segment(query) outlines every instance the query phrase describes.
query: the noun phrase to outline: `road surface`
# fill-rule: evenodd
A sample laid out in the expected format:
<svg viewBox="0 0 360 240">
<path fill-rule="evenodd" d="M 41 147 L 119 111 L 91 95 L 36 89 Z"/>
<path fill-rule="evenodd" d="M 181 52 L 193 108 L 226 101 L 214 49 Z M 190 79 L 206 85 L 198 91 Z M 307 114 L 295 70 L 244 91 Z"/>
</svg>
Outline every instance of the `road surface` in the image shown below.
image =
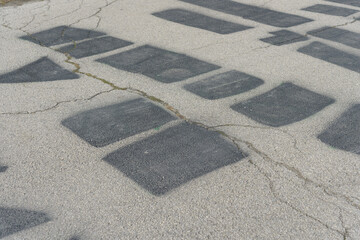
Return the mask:
<svg viewBox="0 0 360 240">
<path fill-rule="evenodd" d="M 58 0 L 46 1 L 9 2 L 0 6 L 0 239 L 253 239 L 360 239 L 360 0 L 308 0 L 302 1 L 268 0 Z"/>
</svg>

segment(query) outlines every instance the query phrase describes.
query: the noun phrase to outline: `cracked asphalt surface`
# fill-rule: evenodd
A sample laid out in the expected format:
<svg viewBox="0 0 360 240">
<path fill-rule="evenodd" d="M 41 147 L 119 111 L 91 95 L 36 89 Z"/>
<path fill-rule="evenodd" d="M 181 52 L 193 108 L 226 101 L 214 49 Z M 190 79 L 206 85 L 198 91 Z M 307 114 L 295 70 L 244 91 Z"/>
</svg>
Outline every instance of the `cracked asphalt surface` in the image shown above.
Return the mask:
<svg viewBox="0 0 360 240">
<path fill-rule="evenodd" d="M 301 1 L 269 0 L 135 0 L 49 0 L 8 3 L 0 5 L 0 149 L 0 239 L 317 239 L 360 239 L 360 1 L 310 0 Z"/>
</svg>

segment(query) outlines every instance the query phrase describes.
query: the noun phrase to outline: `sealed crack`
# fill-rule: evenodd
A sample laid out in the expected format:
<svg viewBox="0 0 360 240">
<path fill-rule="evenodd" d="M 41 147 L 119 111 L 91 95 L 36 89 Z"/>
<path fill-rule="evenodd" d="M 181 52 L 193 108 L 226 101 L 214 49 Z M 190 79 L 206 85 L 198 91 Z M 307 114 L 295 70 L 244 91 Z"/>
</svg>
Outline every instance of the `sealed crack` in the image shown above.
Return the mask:
<svg viewBox="0 0 360 240">
<path fill-rule="evenodd" d="M 86 72 L 84 72 L 80 71 L 80 65 L 72 60 L 72 57 L 67 53 L 66 52 L 67 60 L 64 61 L 74 66 L 75 68 L 74 72 L 80 74 L 87 76 L 100 81 L 110 86 L 115 90 L 120 90 L 125 91 L 139 95 L 148 99 L 154 102 L 156 102 L 162 105 L 167 109 L 174 113 L 175 115 L 181 119 L 185 119 L 185 117 L 179 113 L 179 111 L 174 108 L 164 101 L 154 96 L 150 95 L 143 91 L 129 87 L 119 87 L 105 79 L 101 78 L 96 75 Z"/>
<path fill-rule="evenodd" d="M 360 210 L 359 206 L 352 201 L 350 197 L 344 195 L 331 190 L 331 189 L 316 182 L 306 177 L 297 169 L 284 163 L 276 161 L 270 158 L 267 154 L 260 151 L 251 143 L 231 136 L 222 131 L 215 130 L 225 137 L 231 140 L 238 148 L 240 150 L 241 148 L 238 144 L 238 142 L 244 144 L 248 147 L 250 151 L 255 153 L 260 156 L 263 160 L 284 168 L 295 174 L 297 178 L 303 180 L 305 184 L 310 184 L 323 190 L 326 194 L 326 195 L 334 197 L 338 199 L 339 197 L 343 199 L 348 204 L 358 210 Z M 328 229 L 337 233 L 341 235 L 343 239 L 348 239 L 349 235 L 349 229 L 345 227 L 342 219 L 342 215 L 340 215 L 343 231 L 341 231 L 332 227 L 308 213 L 296 207 L 292 204 L 286 201 L 279 196 L 276 192 L 273 181 L 272 181 L 270 176 L 259 166 L 251 159 L 249 159 L 249 163 L 253 165 L 269 182 L 269 187 L 273 196 L 282 203 L 285 204 L 295 211 L 317 222 L 322 225 Z M 223 127 L 234 126 L 254 128 L 263 129 L 273 129 L 268 127 L 260 127 L 248 125 L 230 124 L 226 124 L 208 127 L 200 123 L 195 123 L 209 129 L 207 130 L 215 129 L 218 127 Z M 283 130 L 279 130 L 279 131 L 292 136 L 292 135 Z M 336 206 L 342 211 L 336 204 Z M 320 200 L 324 201 L 323 199 Z"/>
<path fill-rule="evenodd" d="M 284 168 L 294 173 L 298 179 L 304 180 L 305 184 L 310 184 L 318 188 L 323 190 L 325 194 L 331 197 L 335 197 L 336 199 L 340 199 L 344 200 L 347 204 L 356 209 L 360 211 L 359 205 L 355 204 L 351 199 L 351 198 L 343 194 L 335 192 L 328 187 L 314 181 L 306 177 L 297 169 L 284 163 L 276 161 L 272 159 L 266 154 L 257 149 L 252 143 L 239 139 L 233 138 L 234 143 L 240 142 L 248 146 L 251 151 L 256 153 L 264 160 L 271 163 Z M 249 162 L 256 167 L 261 174 L 268 179 L 270 188 L 273 196 L 281 202 L 287 205 L 296 211 L 318 222 L 324 226 L 328 229 L 336 232 L 342 235 L 343 239 L 347 239 L 349 233 L 349 229 L 344 227 L 342 223 L 342 225 L 344 230 L 342 231 L 331 227 L 327 224 L 318 219 L 310 214 L 303 211 L 299 209 L 292 204 L 284 200 L 276 193 L 273 181 L 272 181 L 270 176 L 256 164 L 253 160 L 249 159 Z M 336 206 L 340 209 L 340 207 L 333 203 Z M 311 192 L 310 190 L 307 191 Z M 323 199 L 320 200 L 324 201 Z"/>
<path fill-rule="evenodd" d="M 207 126 L 201 123 L 192 121 L 184 116 L 176 109 L 164 101 L 141 90 L 128 87 L 120 87 L 92 73 L 81 71 L 81 67 L 79 63 L 76 63 L 68 53 L 65 53 L 66 58 L 65 62 L 75 67 L 74 72 L 87 76 L 100 81 L 112 87 L 108 92 L 115 90 L 119 90 L 137 94 L 154 102 L 157 102 L 176 115 L 187 122 L 198 125 L 210 131 L 215 131 L 232 142 L 240 149 L 239 143 L 245 144 L 248 148 L 250 150 L 258 155 L 264 160 L 276 165 L 284 168 L 295 174 L 297 178 L 302 180 L 306 183 L 321 188 L 328 195 L 334 197 L 344 199 L 348 204 L 357 209 L 360 210 L 360 206 L 354 203 L 351 198 L 336 192 L 325 186 L 306 177 L 297 169 L 284 163 L 275 161 L 273 160 L 266 154 L 257 149 L 253 144 L 247 141 L 235 138 L 228 134 L 217 129 L 218 127 L 231 126 L 229 125 Z M 249 162 L 256 167 L 261 174 L 269 181 L 269 185 L 272 195 L 279 201 L 284 204 L 285 204 L 295 211 L 319 223 L 328 229 L 341 235 L 345 240 L 348 235 L 348 230 L 340 231 L 332 227 L 313 216 L 292 205 L 292 204 L 282 199 L 276 192 L 273 181 L 272 181 L 270 176 L 259 166 L 252 160 L 250 158 Z M 83 100 L 90 100 L 88 99 L 77 99 L 79 100 L 64 101 L 56 104 L 50 108 L 33 112 L 46 111 L 57 107 L 61 104 L 67 102 Z M 28 112 L 20 112 L 18 113 L 3 113 L 6 114 L 32 114 Z M 258 127 L 246 125 L 242 125 L 242 127 L 262 128 L 264 127 Z M 289 133 L 283 132 L 291 136 L 295 139 L 294 146 L 296 146 L 296 138 Z M 104 92 L 101 92 L 89 98 L 91 99 L 102 93 Z M 76 43 L 74 40 L 74 48 L 76 48 Z M 30 36 L 32 35 L 22 30 Z M 99 10 L 95 15 L 99 13 Z"/>
<path fill-rule="evenodd" d="M 293 142 L 293 148 L 297 150 L 299 152 L 304 156 L 305 156 L 305 153 L 301 151 L 297 145 L 298 145 L 298 141 L 297 141 L 296 137 L 287 131 L 280 129 L 272 127 L 262 126 L 257 126 L 241 124 L 220 124 L 222 125 L 210 126 L 208 127 L 210 131 L 210 129 L 214 129 L 224 127 L 239 127 L 257 129 L 261 129 L 275 131 L 282 133 L 289 136 L 292 140 L 293 138 L 292 144 Z"/>
<path fill-rule="evenodd" d="M 265 160 L 274 164 L 278 166 L 283 167 L 296 175 L 297 177 L 305 182 L 305 184 L 310 184 L 323 190 L 327 195 L 339 198 L 339 197 L 343 199 L 350 205 L 355 208 L 355 209 L 360 210 L 360 206 L 352 201 L 351 198 L 340 193 L 338 193 L 332 190 L 328 187 L 314 181 L 303 175 L 300 170 L 299 170 L 294 167 L 290 166 L 285 163 L 281 162 L 278 162 L 272 159 L 266 154 L 257 149 L 254 145 L 249 142 L 243 140 L 237 139 L 235 140 L 245 144 L 252 150 L 262 157 Z"/>
<path fill-rule="evenodd" d="M 317 222 L 322 225 L 329 230 L 333 231 L 345 237 L 346 231 L 343 232 L 333 228 L 315 217 L 305 212 L 294 206 L 290 203 L 282 199 L 276 192 L 274 184 L 269 175 L 264 171 L 251 159 L 247 161 L 254 166 L 258 171 L 260 173 L 268 180 L 270 192 L 274 197 L 276 199 L 280 202 L 286 205 L 292 209 L 300 214 Z M 256 153 L 263 159 L 272 163 L 276 165 L 280 165 L 291 171 L 296 173 L 297 177 L 308 182 L 312 180 L 304 180 L 307 179 L 301 173 L 301 172 L 293 167 L 287 165 L 273 160 L 266 154 L 262 152 L 253 146 L 253 144 L 247 141 L 241 140 L 233 137 L 221 131 L 216 131 L 225 137 L 229 139 L 237 146 L 240 151 L 241 147 L 238 142 L 245 144 L 251 151 Z M 318 186 L 322 186 L 319 183 Z"/>
<path fill-rule="evenodd" d="M 87 76 L 100 81 L 112 87 L 113 90 L 120 90 L 125 91 L 136 94 L 158 103 L 162 105 L 167 109 L 172 112 L 181 119 L 182 119 L 190 123 L 198 125 L 212 131 L 218 132 L 220 134 L 231 141 L 238 146 L 237 141 L 241 142 L 247 146 L 252 151 L 256 153 L 261 156 L 264 160 L 272 162 L 277 165 L 283 167 L 292 172 L 300 179 L 304 181 L 307 184 L 311 184 L 322 189 L 327 195 L 337 197 L 343 198 L 346 202 L 356 209 L 360 210 L 360 206 L 352 201 L 351 198 L 344 195 L 336 192 L 332 190 L 327 187 L 315 182 L 310 179 L 306 177 L 297 169 L 284 163 L 278 162 L 273 160 L 264 153 L 254 147 L 252 143 L 239 139 L 237 139 L 221 131 L 214 128 L 222 126 L 207 126 L 201 123 L 195 122 L 187 118 L 181 114 L 178 110 L 174 108 L 169 104 L 162 100 L 154 96 L 152 96 L 141 90 L 128 87 L 121 87 L 117 86 L 109 81 L 91 73 L 81 71 L 81 67 L 80 64 L 73 61 L 71 56 L 67 53 L 65 53 L 66 58 L 65 62 L 75 67 L 74 72 Z M 288 133 L 284 132 L 295 139 L 294 146 L 298 149 L 296 146 L 296 141 L 295 137 Z M 74 48 L 77 46 L 74 40 Z"/>
<path fill-rule="evenodd" d="M 270 191 L 271 193 L 274 197 L 276 199 L 280 202 L 286 205 L 295 211 L 304 216 L 311 219 L 316 222 L 317 222 L 323 226 L 327 229 L 335 232 L 339 234 L 345 239 L 346 239 L 346 231 L 343 232 L 333 228 L 332 227 L 313 216 L 305 212 L 294 206 L 290 203 L 282 199 L 276 192 L 274 184 L 270 176 L 259 167 L 255 162 L 250 159 L 249 162 L 251 164 L 268 180 L 269 184 Z"/>
</svg>

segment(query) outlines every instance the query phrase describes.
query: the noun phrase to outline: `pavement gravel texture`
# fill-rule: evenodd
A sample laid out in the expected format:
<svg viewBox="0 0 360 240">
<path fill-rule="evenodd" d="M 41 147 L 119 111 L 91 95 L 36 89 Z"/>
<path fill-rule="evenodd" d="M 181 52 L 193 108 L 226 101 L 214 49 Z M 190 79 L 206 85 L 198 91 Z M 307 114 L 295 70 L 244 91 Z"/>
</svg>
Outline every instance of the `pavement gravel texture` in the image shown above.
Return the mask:
<svg viewBox="0 0 360 240">
<path fill-rule="evenodd" d="M 360 0 L 152 0 L 45 0 L 41 1 L 0 1 L 0 239 L 12 240 L 159 239 L 253 239 L 360 240 Z"/>
</svg>

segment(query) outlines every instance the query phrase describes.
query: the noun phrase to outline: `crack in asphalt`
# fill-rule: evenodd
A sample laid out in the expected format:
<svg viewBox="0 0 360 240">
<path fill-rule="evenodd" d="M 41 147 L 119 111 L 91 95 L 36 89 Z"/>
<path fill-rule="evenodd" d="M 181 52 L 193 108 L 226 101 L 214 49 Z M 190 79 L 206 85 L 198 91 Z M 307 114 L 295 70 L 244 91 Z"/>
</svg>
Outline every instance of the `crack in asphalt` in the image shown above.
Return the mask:
<svg viewBox="0 0 360 240">
<path fill-rule="evenodd" d="M 258 165 L 251 159 L 247 161 L 254 166 L 258 171 L 260 173 L 268 180 L 269 186 L 270 191 L 274 198 L 280 202 L 288 206 L 292 209 L 300 214 L 317 222 L 322 225 L 329 230 L 333 231 L 339 234 L 343 237 L 346 235 L 346 231 L 340 231 L 337 229 L 333 228 L 326 223 L 323 222 L 315 217 L 296 207 L 292 204 L 281 198 L 278 194 L 275 189 L 274 182 L 271 178 L 271 176 L 267 173 Z M 313 183 L 313 181 L 303 176 L 301 172 L 297 169 L 284 163 L 278 162 L 272 159 L 265 153 L 259 150 L 251 143 L 247 141 L 233 137 L 222 131 L 216 130 L 214 131 L 219 133 L 223 136 L 232 141 L 237 147 L 239 151 L 242 151 L 242 147 L 237 143 L 239 142 L 246 145 L 251 152 L 255 153 L 268 162 L 284 167 L 294 173 L 295 173 L 298 178 L 304 181 Z M 208 127 L 200 123 L 195 123 L 209 130 L 215 127 Z M 316 184 L 316 186 L 322 188 L 322 184 Z M 248 126 L 252 128 L 257 128 L 257 127 L 246 125 L 243 126 Z M 275 172 L 277 171 L 273 169 Z"/>
<path fill-rule="evenodd" d="M 275 164 L 275 165 L 283 167 L 291 172 L 295 173 L 298 179 L 304 180 L 305 184 L 309 183 L 321 189 L 323 189 L 326 194 L 334 197 L 338 199 L 340 195 L 339 193 L 336 193 L 331 190 L 329 195 L 329 189 L 321 184 L 317 183 L 303 175 L 300 170 L 281 162 L 278 162 L 272 159 L 265 153 L 256 148 L 253 144 L 247 141 L 240 139 L 234 137 L 222 131 L 215 130 L 223 136 L 232 141 L 237 147 L 239 151 L 243 151 L 241 147 L 237 142 L 244 144 L 251 150 L 251 152 L 255 153 L 268 162 Z M 315 221 L 327 228 L 327 229 L 335 232 L 341 235 L 345 239 L 347 239 L 349 229 L 343 227 L 343 232 L 330 226 L 319 219 L 304 211 L 294 206 L 294 205 L 283 199 L 279 196 L 275 189 L 274 182 L 271 178 L 271 176 L 267 173 L 258 165 L 251 159 L 248 159 L 249 163 L 255 166 L 255 167 L 268 181 L 270 190 L 275 199 L 288 206 L 298 213 Z M 294 136 L 283 130 L 278 129 L 274 129 L 270 127 L 259 127 L 250 125 L 230 124 L 226 124 L 214 126 L 210 126 L 210 127 L 198 122 L 191 122 L 201 126 L 211 131 L 214 131 L 217 127 L 230 126 L 234 125 L 248 128 L 267 129 L 276 130 L 282 132 L 291 136 L 296 140 Z M 351 204 L 349 204 L 358 209 L 359 209 L 359 206 Z M 342 195 L 342 197 L 348 200 L 348 196 Z M 307 188 L 305 189 L 311 193 L 311 191 Z M 340 209 L 338 205 L 334 204 L 334 205 Z M 271 167 L 275 172 L 277 171 Z M 346 201 L 348 204 L 350 202 Z M 324 201 L 323 199 L 320 200 Z"/>
<path fill-rule="evenodd" d="M 65 103 L 71 103 L 79 101 L 89 101 L 100 95 L 105 94 L 103 93 L 108 93 L 115 90 L 116 89 L 109 89 L 111 90 L 103 91 L 99 92 L 87 98 L 81 98 L 70 100 L 66 100 L 58 102 L 52 106 L 44 109 L 36 110 L 31 112 L 27 111 L 11 112 L 1 112 L 0 115 L 23 115 L 40 113 L 52 110 L 56 108 Z"/>
<path fill-rule="evenodd" d="M 209 129 L 214 129 L 224 127 L 241 127 L 246 128 L 261 129 L 275 131 L 280 132 L 288 136 L 293 139 L 292 145 L 293 143 L 293 148 L 297 150 L 299 152 L 304 156 L 306 155 L 305 153 L 301 151 L 301 150 L 298 146 L 298 142 L 295 136 L 293 135 L 288 131 L 281 129 L 271 127 L 263 126 L 258 126 L 242 124 L 220 124 L 222 125 L 209 126 Z"/>
<path fill-rule="evenodd" d="M 36 18 L 39 14 L 43 14 L 44 13 L 50 9 L 50 0 L 48 0 L 45 5 L 31 10 L 30 12 L 33 13 L 34 10 L 45 7 L 47 8 L 43 11 L 44 12 L 32 14 L 32 18 L 29 22 L 22 26 L 23 27 L 18 28 L 18 30 L 21 30 L 27 27 L 34 22 Z"/>
<path fill-rule="evenodd" d="M 301 172 L 295 168 L 287 165 L 283 163 L 277 162 L 273 160 L 264 153 L 255 148 L 252 143 L 243 140 L 237 139 L 229 135 L 222 131 L 217 130 L 216 128 L 222 126 L 231 126 L 229 125 L 207 126 L 207 125 L 194 121 L 182 115 L 178 110 L 174 108 L 169 104 L 162 100 L 156 97 L 152 96 L 141 90 L 128 87 L 120 87 L 108 81 L 93 74 L 86 72 L 80 71 L 81 67 L 79 63 L 72 61 L 72 57 L 67 53 L 65 53 L 66 58 L 65 62 L 74 66 L 75 70 L 72 71 L 98 80 L 112 87 L 112 90 L 120 90 L 125 91 L 139 95 L 148 99 L 155 102 L 159 103 L 180 118 L 191 124 L 195 124 L 204 128 L 210 131 L 214 131 L 220 134 L 224 137 L 228 139 L 232 142 L 238 147 L 239 151 L 241 151 L 241 149 L 237 142 L 238 141 L 245 143 L 252 152 L 255 152 L 260 155 L 264 160 L 266 158 L 271 161 L 277 164 L 277 165 L 281 165 L 292 172 L 294 172 L 298 178 L 302 179 L 306 182 L 310 182 L 313 183 L 313 181 L 303 176 Z M 345 233 L 331 227 L 327 224 L 303 211 L 302 211 L 286 201 L 282 199 L 276 194 L 273 183 L 269 175 L 268 175 L 257 165 L 251 160 L 248 161 L 252 164 L 269 180 L 269 185 L 272 193 L 275 198 L 279 201 L 287 205 L 297 212 L 319 223 L 328 229 L 336 232 L 343 236 L 345 235 Z M 243 125 L 243 127 L 260 128 L 265 128 L 263 127 L 258 127 L 247 125 Z M 316 184 L 317 186 L 322 187 L 320 184 Z M 280 130 L 282 132 L 288 134 L 287 132 Z M 74 42 L 74 48 L 76 45 Z M 294 136 L 290 135 L 294 138 Z"/>
<path fill-rule="evenodd" d="M 98 28 L 102 19 L 98 14 L 100 14 L 103 9 L 109 6 L 118 1 L 119 0 L 115 0 L 111 2 L 108 2 L 108 0 L 105 0 L 106 4 L 103 6 L 99 7 L 97 11 L 89 16 L 82 18 L 81 18 L 74 22 L 70 24 L 69 23 L 69 27 L 73 26 L 73 25 L 77 24 L 86 19 L 89 19 L 93 17 L 97 17 L 98 19 L 97 23 L 95 27 L 95 28 L 91 29 L 93 30 Z"/>
<path fill-rule="evenodd" d="M 76 21 L 68 25 L 68 27 L 70 27 L 81 22 L 82 21 L 93 17 L 97 17 L 98 19 L 97 23 L 93 30 L 98 28 L 102 19 L 98 14 L 100 14 L 103 9 L 109 6 L 118 1 L 119 0 L 115 0 L 111 2 L 107 1 L 109 0 L 103 0 L 105 1 L 105 5 L 101 6 L 97 9 L 95 13 L 94 13 L 89 16 L 79 19 Z M 4 21 L 6 26 L 11 28 L 13 30 L 22 30 L 32 24 L 35 20 L 38 15 L 44 13 L 50 9 L 51 8 L 50 4 L 50 0 L 46 0 L 46 5 L 40 6 L 42 7 L 35 8 L 30 11 L 32 13 L 34 10 L 45 7 L 47 8 L 41 13 L 40 13 L 31 14 L 32 16 L 31 20 L 22 26 L 18 28 L 14 28 L 10 27 L 10 24 L 5 21 Z M 47 20 L 48 21 L 67 16 L 72 14 L 82 9 L 85 0 L 81 0 L 77 8 L 73 10 L 72 11 L 55 17 Z M 3 20 L 6 20 L 4 18 L 3 16 Z"/>
<path fill-rule="evenodd" d="M 280 202 L 286 205 L 292 209 L 300 214 L 317 222 L 329 230 L 335 232 L 339 234 L 343 237 L 345 238 L 346 233 L 345 231 L 343 232 L 330 226 L 319 219 L 294 206 L 294 205 L 283 199 L 279 196 L 275 189 L 274 182 L 272 181 L 270 176 L 258 166 L 255 162 L 250 159 L 249 162 L 251 164 L 268 180 L 270 192 L 274 197 L 276 199 Z"/>
<path fill-rule="evenodd" d="M 78 11 L 82 8 L 84 0 L 81 0 L 79 6 L 70 12 L 60 15 L 57 16 L 48 20 L 49 21 L 50 21 L 63 17 L 70 15 Z"/>
<path fill-rule="evenodd" d="M 237 138 L 233 138 L 234 143 L 239 142 L 245 144 L 251 151 L 256 153 L 264 160 L 277 166 L 283 167 L 284 168 L 295 174 L 298 179 L 303 180 L 307 184 L 312 185 L 318 188 L 322 189 L 325 194 L 331 197 L 335 197 L 337 199 L 341 198 L 350 206 L 351 206 L 357 210 L 360 210 L 359 205 L 355 204 L 349 197 L 343 194 L 336 192 L 332 190 L 328 187 L 314 181 L 303 175 L 301 171 L 285 163 L 276 161 L 271 158 L 265 153 L 256 148 L 252 143 Z M 276 192 L 274 185 L 274 181 L 271 180 L 271 176 L 267 173 L 257 164 L 253 160 L 249 159 L 249 162 L 257 168 L 258 170 L 269 182 L 270 189 L 274 197 L 291 208 L 307 217 L 312 219 L 318 222 L 328 229 L 336 232 L 340 234 L 345 239 L 347 239 L 349 232 L 348 234 L 349 229 L 344 227 L 343 226 L 344 231 L 341 231 L 332 227 L 308 213 L 296 207 L 292 204 L 281 198 Z M 306 190 L 312 193 L 307 187 L 306 186 Z M 340 209 L 342 209 L 337 205 L 333 203 L 333 204 Z M 271 167 L 275 172 L 277 171 Z M 327 202 L 322 199 L 322 201 Z"/>
<path fill-rule="evenodd" d="M 237 142 L 244 143 L 251 151 L 256 153 L 262 157 L 262 159 L 269 161 L 277 165 L 285 168 L 292 172 L 300 179 L 304 181 L 322 189 L 327 195 L 331 196 L 344 198 L 348 204 L 360 210 L 360 206 L 354 203 L 349 197 L 333 191 L 327 187 L 313 181 L 302 174 L 301 171 L 284 163 L 273 160 L 266 154 L 257 149 L 252 143 L 233 137 L 226 133 L 215 128 L 226 126 L 231 126 L 231 124 L 227 124 L 214 126 L 209 126 L 192 120 L 184 116 L 176 109 L 164 101 L 156 97 L 152 96 L 141 90 L 128 87 L 119 87 L 107 80 L 99 77 L 96 75 L 91 73 L 80 71 L 81 67 L 80 64 L 73 61 L 71 56 L 67 53 L 63 53 L 67 58 L 65 62 L 75 67 L 74 72 L 87 76 L 100 81 L 112 87 L 110 91 L 117 90 L 125 91 L 139 95 L 162 105 L 181 119 L 182 119 L 189 123 L 198 125 L 208 130 L 217 132 L 232 142 L 241 150 Z M 255 166 L 259 171 L 263 175 L 269 180 L 269 184 L 272 194 L 277 200 L 287 205 L 297 212 L 319 223 L 328 229 L 336 232 L 342 236 L 346 236 L 345 232 L 340 231 L 331 227 L 327 224 L 303 211 L 297 208 L 280 197 L 275 191 L 273 182 L 268 174 L 261 169 L 253 160 L 249 160 L 251 164 Z M 51 108 L 37 111 L 38 112 L 47 111 L 57 107 L 59 104 L 70 101 L 65 101 L 52 106 Z M 260 127 L 248 125 L 242 125 L 242 127 L 246 127 L 264 129 L 271 129 L 266 127 Z M 285 131 L 276 129 L 287 134 L 294 139 L 294 146 L 296 146 L 296 140 L 294 136 Z M 102 93 L 98 93 L 90 98 L 92 98 Z M 77 46 L 74 40 L 74 48 Z M 27 113 L 18 113 L 22 115 Z M 26 32 L 30 36 L 32 35 Z M 48 48 L 55 50 L 49 47 Z"/>
<path fill-rule="evenodd" d="M 9 13 L 3 16 L 2 17 L 3 22 L 2 25 L 3 26 L 7 27 L 13 30 L 21 30 L 25 28 L 34 22 L 37 16 L 44 13 L 50 9 L 50 0 L 46 0 L 48 1 L 43 1 L 46 3 L 44 5 L 34 8 L 30 10 L 31 16 L 31 20 L 28 22 L 24 24 L 20 27 L 16 28 L 10 27 L 10 25 L 6 19 L 6 18 L 9 14 Z M 43 8 L 45 7 L 47 8 L 42 12 L 38 13 L 33 13 L 34 11 L 35 10 Z"/>
<path fill-rule="evenodd" d="M 349 236 L 349 230 L 345 225 L 344 219 L 343 218 L 343 214 L 341 208 L 339 208 L 339 219 L 344 230 L 343 239 L 343 240 L 347 240 Z"/>
<path fill-rule="evenodd" d="M 270 191 L 274 198 L 280 202 L 286 205 L 292 209 L 300 214 L 317 222 L 322 225 L 329 230 L 333 231 L 339 234 L 343 237 L 346 235 L 346 230 L 341 231 L 330 226 L 319 219 L 296 207 L 292 204 L 285 200 L 281 198 L 275 189 L 274 182 L 269 174 L 265 172 L 262 168 L 251 159 L 247 161 L 254 166 L 258 171 L 261 174 L 268 180 L 269 186 Z M 284 163 L 276 161 L 272 159 L 265 153 L 256 148 L 253 144 L 247 141 L 233 137 L 221 131 L 216 131 L 233 142 L 241 152 L 241 146 L 237 143 L 239 142 L 246 145 L 251 151 L 251 152 L 255 153 L 261 157 L 262 159 L 279 166 L 285 167 L 287 169 L 296 174 L 297 177 L 307 183 L 314 183 L 313 181 L 303 176 L 303 174 L 297 169 Z M 316 183 L 314 185 L 323 189 L 323 185 Z M 275 172 L 277 171 L 272 168 Z M 203 125 L 203 127 L 207 127 Z"/>
<path fill-rule="evenodd" d="M 117 90 L 125 91 L 139 95 L 149 100 L 160 104 L 180 118 L 192 124 L 195 124 L 204 128 L 210 131 L 215 131 L 235 144 L 240 151 L 242 151 L 239 143 L 245 144 L 251 152 L 255 153 L 267 162 L 286 169 L 295 174 L 298 179 L 303 180 L 305 184 L 310 184 L 323 190 L 326 195 L 333 197 L 337 199 L 341 198 L 348 204 L 360 211 L 360 205 L 355 203 L 351 198 L 343 194 L 335 192 L 328 187 L 314 181 L 303 175 L 301 171 L 292 166 L 289 166 L 288 164 L 276 161 L 271 158 L 265 153 L 256 148 L 251 142 L 236 138 L 218 129 L 218 128 L 236 126 L 241 127 L 261 129 L 269 129 L 282 132 L 292 137 L 294 140 L 293 144 L 295 149 L 302 153 L 297 146 L 297 141 L 295 137 L 286 131 L 268 127 L 234 124 L 226 124 L 213 126 L 209 126 L 192 120 L 184 116 L 176 109 L 164 101 L 141 90 L 129 87 L 120 87 L 103 78 L 91 73 L 81 71 L 81 67 L 79 63 L 75 62 L 68 53 L 63 53 L 66 57 L 65 62 L 75 67 L 73 72 L 93 78 L 102 82 L 112 87 L 112 89 L 100 92 L 88 98 L 69 100 L 58 102 L 54 105 L 48 108 L 31 112 L 0 113 L 4 115 L 19 114 L 33 114 L 48 111 L 56 108 L 65 103 L 80 101 L 88 101 L 102 94 Z M 249 159 L 249 163 L 253 165 L 268 181 L 271 194 L 280 202 L 286 205 L 298 213 L 317 222 L 329 230 L 337 233 L 342 236 L 343 239 L 348 239 L 349 235 L 349 230 L 345 225 L 342 212 L 340 213 L 339 218 L 343 231 L 341 231 L 330 226 L 322 221 L 300 209 L 282 198 L 276 191 L 274 183 L 269 174 L 251 159 Z M 106 7 L 117 1 L 116 1 L 110 2 L 106 1 L 106 5 L 101 7 L 93 14 L 86 18 L 83 18 L 69 25 L 69 27 L 84 20 L 95 16 L 99 18 L 95 28 L 99 27 L 101 21 L 101 17 L 97 15 Z M 12 29 L 9 25 L 3 24 L 2 25 L 12 30 L 18 30 L 22 31 L 31 37 L 33 36 L 24 30 L 23 29 L 31 24 L 35 20 L 33 19 L 28 24 L 18 29 Z M 332 27 L 338 27 L 347 25 L 356 22 L 354 21 Z M 267 48 L 274 45 L 270 45 L 266 47 L 252 49 L 251 51 Z M 76 47 L 76 42 L 73 41 L 75 49 Z M 295 38 L 284 42 L 296 40 Z M 80 8 L 83 2 L 83 0 L 79 6 Z M 48 48 L 55 50 L 49 47 Z"/>
<path fill-rule="evenodd" d="M 80 64 L 76 63 L 77 62 L 72 61 L 72 57 L 67 53 L 64 54 L 67 56 L 67 60 L 64 61 L 74 66 L 75 70 L 72 71 L 92 78 L 100 81 L 112 87 L 113 90 L 120 90 L 125 91 L 139 95 L 148 99 L 154 102 L 156 102 L 162 105 L 167 109 L 172 112 L 181 119 L 186 119 L 183 115 L 179 113 L 179 111 L 174 108 L 170 105 L 164 101 L 154 96 L 148 94 L 144 91 L 130 87 L 121 87 L 117 86 L 109 81 L 94 74 L 86 72 L 80 71 L 81 67 Z"/>
</svg>

